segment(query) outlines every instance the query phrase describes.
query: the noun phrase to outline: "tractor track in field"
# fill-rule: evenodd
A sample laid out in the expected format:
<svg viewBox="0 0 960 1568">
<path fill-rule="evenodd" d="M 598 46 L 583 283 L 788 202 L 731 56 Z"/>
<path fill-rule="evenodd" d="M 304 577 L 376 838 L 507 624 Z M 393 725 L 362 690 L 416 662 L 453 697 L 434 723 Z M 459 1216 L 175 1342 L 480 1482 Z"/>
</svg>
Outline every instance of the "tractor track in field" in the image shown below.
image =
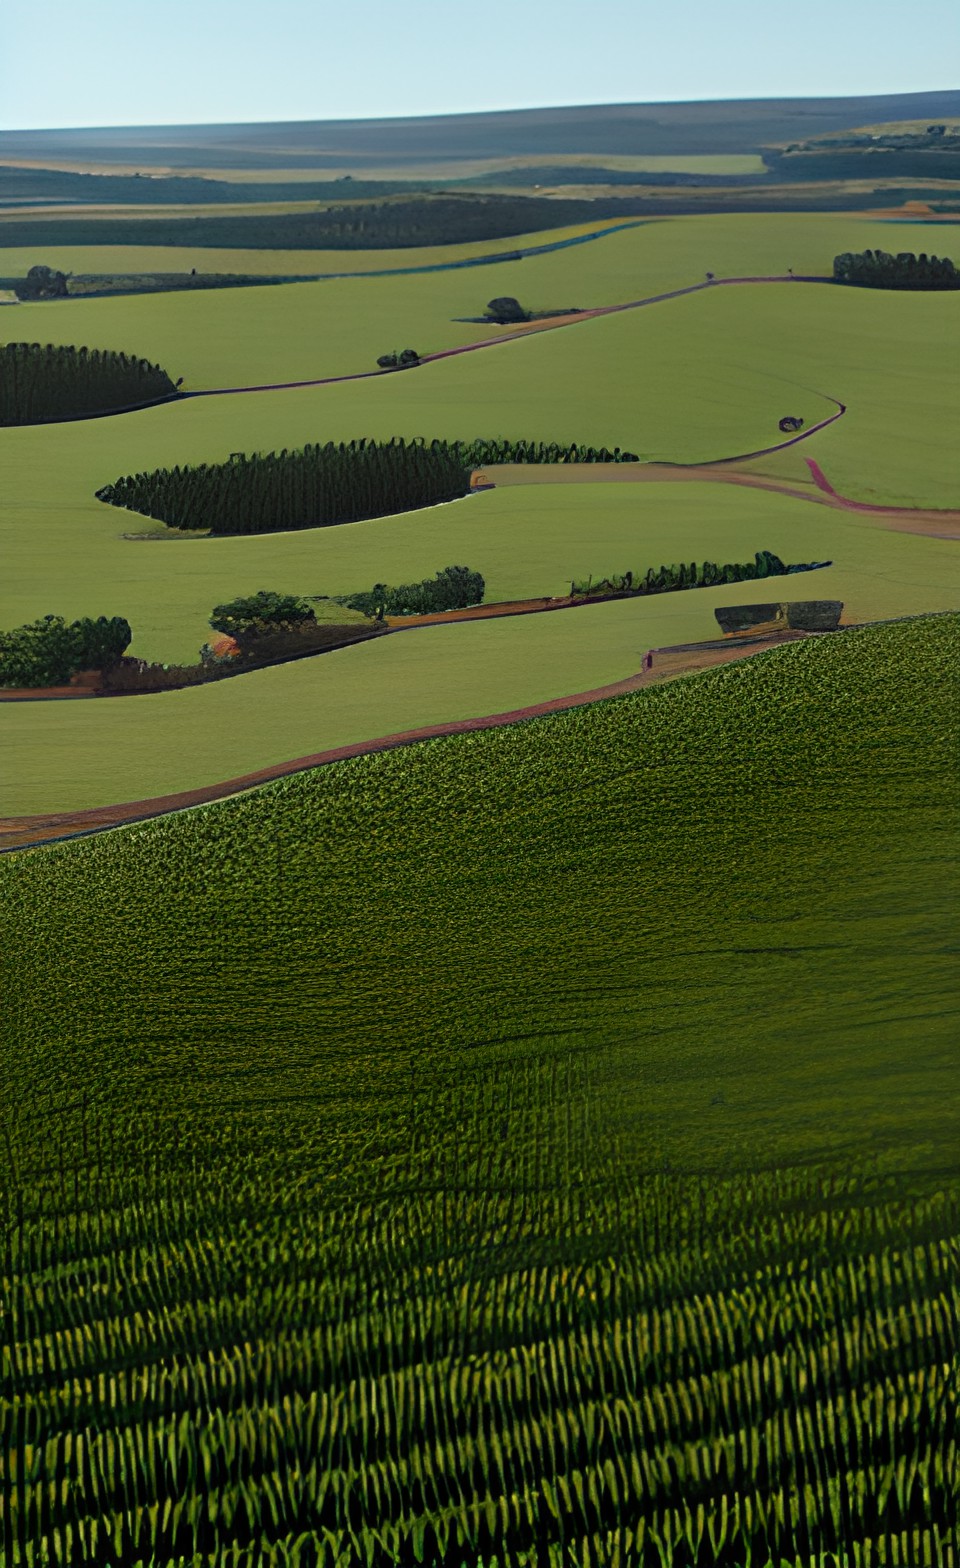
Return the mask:
<svg viewBox="0 0 960 1568">
<path fill-rule="evenodd" d="M 739 660 L 806 637 L 808 633 L 788 630 L 776 633 L 652 650 L 650 656 L 658 662 L 632 675 L 605 686 L 490 715 L 425 726 L 369 740 L 352 743 L 274 765 L 219 783 L 164 796 L 82 810 L 0 818 L 0 854 L 14 853 L 78 839 L 212 803 L 249 791 L 277 779 L 360 756 L 391 750 L 437 738 L 504 727 L 641 690 L 678 677 Z"/>
</svg>

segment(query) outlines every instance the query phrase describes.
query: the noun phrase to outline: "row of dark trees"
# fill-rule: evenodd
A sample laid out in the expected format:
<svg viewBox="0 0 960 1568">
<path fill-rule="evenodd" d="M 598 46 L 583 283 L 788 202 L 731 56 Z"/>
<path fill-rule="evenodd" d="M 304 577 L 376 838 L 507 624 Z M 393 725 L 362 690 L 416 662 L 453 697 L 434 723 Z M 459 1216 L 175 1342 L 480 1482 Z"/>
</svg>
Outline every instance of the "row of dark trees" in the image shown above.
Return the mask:
<svg viewBox="0 0 960 1568">
<path fill-rule="evenodd" d="M 408 511 L 456 499 L 468 493 L 470 470 L 489 463 L 636 461 L 635 455 L 612 449 L 497 439 L 468 442 L 394 438 L 386 442 L 367 440 L 309 445 L 301 450 L 249 456 L 238 452 L 227 463 L 162 469 L 121 478 L 97 491 L 97 498 L 181 529 L 208 529 L 214 534 L 252 534 L 339 524 Z"/>
<path fill-rule="evenodd" d="M 960 275 L 952 260 L 922 253 L 918 256 L 913 253 L 899 253 L 895 256 L 880 250 L 867 250 L 862 253 L 843 253 L 834 258 L 833 281 L 867 287 L 910 290 L 943 290 L 960 288 Z"/>
<path fill-rule="evenodd" d="M 479 438 L 471 442 L 455 442 L 452 447 L 467 466 L 474 468 L 503 463 L 549 464 L 567 462 L 574 463 L 639 462 L 638 454 L 622 451 L 618 446 L 612 449 L 587 445 L 551 443 L 531 440 L 511 440 L 504 438 Z"/>
<path fill-rule="evenodd" d="M 217 248 L 319 250 L 375 250 L 387 248 L 428 247 L 510 237 L 604 218 L 606 206 L 618 215 L 629 203 L 489 194 L 453 194 L 443 193 L 333 206 L 313 212 L 154 217 L 150 221 L 150 244 Z M 142 221 L 119 213 L 96 218 L 72 217 L 69 234 L 74 244 L 143 245 Z M 5 245 L 38 247 L 63 243 L 63 220 L 24 218 L 4 225 Z"/>
<path fill-rule="evenodd" d="M 79 671 L 107 669 L 121 659 L 132 638 L 130 624 L 121 617 L 82 618 L 69 624 L 61 616 L 48 615 L 34 622 L 0 634 L 0 687 L 39 688 L 66 684 Z"/>
<path fill-rule="evenodd" d="M 447 566 L 430 579 L 394 588 L 378 582 L 370 591 L 339 598 L 337 602 L 374 617 L 430 614 L 465 608 L 482 603 L 486 583 L 481 574 L 463 566 Z"/>
<path fill-rule="evenodd" d="M 591 577 L 584 581 L 571 583 L 571 597 L 584 596 L 633 594 L 642 596 L 692 588 L 720 586 L 813 570 L 828 566 L 831 562 L 800 563 L 788 565 L 772 552 L 763 550 L 755 553 L 754 562 L 720 564 L 709 561 L 663 565 L 657 570 L 650 568 L 645 572 L 617 574 L 594 581 Z"/>
<path fill-rule="evenodd" d="M 176 393 L 174 384 L 164 369 L 145 360 L 108 350 L 17 342 L 0 346 L 0 425 L 15 425 L 68 418 L 146 404 Z"/>
</svg>

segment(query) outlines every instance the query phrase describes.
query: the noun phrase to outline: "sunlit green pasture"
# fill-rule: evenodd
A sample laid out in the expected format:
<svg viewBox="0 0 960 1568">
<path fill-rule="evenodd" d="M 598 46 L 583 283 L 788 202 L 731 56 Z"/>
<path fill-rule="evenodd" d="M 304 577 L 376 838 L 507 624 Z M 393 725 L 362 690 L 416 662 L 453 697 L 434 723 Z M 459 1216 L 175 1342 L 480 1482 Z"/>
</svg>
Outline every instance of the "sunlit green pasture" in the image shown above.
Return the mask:
<svg viewBox="0 0 960 1568">
<path fill-rule="evenodd" d="M 156 562 L 155 599 L 170 594 L 168 613 L 180 630 L 173 650 L 167 622 L 141 636 L 134 646 L 195 657 L 211 605 L 231 593 L 266 586 L 328 593 L 383 577 L 418 576 L 455 561 L 488 571 L 494 596 L 563 590 L 575 566 L 600 572 L 685 557 L 749 558 L 755 548 L 772 547 L 791 560 L 833 558 L 835 566 L 808 576 L 604 604 L 541 615 L 413 629 L 320 657 L 191 690 L 111 700 L 7 704 L 0 711 L 4 739 L 2 813 L 16 814 L 73 809 L 165 794 L 225 780 L 284 760 L 414 727 L 498 712 L 611 683 L 639 670 L 645 650 L 717 636 L 714 606 L 784 597 L 838 597 L 851 617 L 879 619 L 960 604 L 960 568 L 952 542 L 880 531 L 865 522 L 797 501 L 721 487 L 642 486 L 574 486 L 493 492 L 412 517 L 265 540 L 130 545 L 147 570 Z M 200 588 L 196 564 L 224 542 L 233 555 L 230 572 Z M 137 589 L 148 629 L 151 613 L 163 621 L 166 603 L 151 611 L 148 578 Z M 195 611 L 188 625 L 173 597 L 178 590 Z M 257 547 L 256 565 L 238 557 L 239 545 Z M 82 603 L 96 609 L 104 596 L 92 594 Z"/>
<path fill-rule="evenodd" d="M 857 214 L 754 213 L 653 217 L 628 230 L 542 257 L 529 257 L 518 263 L 501 263 L 481 275 L 497 278 L 496 293 L 512 293 L 527 279 L 530 290 L 534 277 L 551 289 L 559 283 L 604 294 L 572 303 L 593 304 L 611 303 L 700 280 L 708 269 L 718 276 L 779 274 L 791 266 L 796 274 L 830 274 L 835 253 L 895 246 L 898 224 Z M 203 271 L 270 275 L 377 272 L 399 267 L 435 266 L 580 236 L 611 226 L 609 219 L 518 236 L 442 246 L 370 251 L 252 250 L 151 246 L 45 246 L 42 260 L 49 266 L 79 273 Z M 956 230 L 940 223 L 910 224 L 911 249 L 948 255 Z M 34 248 L 0 246 L 0 275 L 17 275 L 38 261 Z"/>
<path fill-rule="evenodd" d="M 127 472 L 356 436 L 519 436 L 624 446 L 647 458 L 694 464 L 777 442 L 777 419 L 787 412 L 812 423 L 832 410 L 825 393 L 848 404 L 847 416 L 805 445 L 842 493 L 904 505 L 958 505 L 960 468 L 952 441 L 958 415 L 956 299 L 784 284 L 720 288 L 431 364 L 410 373 L 327 387 L 198 399 L 116 418 L 0 432 L 4 480 L 0 627 L 45 614 L 124 614 L 134 626 L 133 653 L 171 663 L 195 660 L 213 603 L 262 587 L 330 594 L 427 575 L 450 563 L 481 570 L 491 600 L 562 592 L 572 578 L 682 559 L 745 559 L 765 547 L 790 560 L 833 559 L 835 566 L 804 582 L 804 594 L 843 599 L 850 619 L 875 619 L 957 606 L 960 591 L 955 543 L 879 529 L 869 520 L 789 498 L 713 485 L 530 486 L 492 492 L 404 517 L 261 538 L 126 540 L 149 523 L 95 501 L 95 489 Z M 634 671 L 647 647 L 714 636 L 713 603 L 731 601 L 729 589 L 544 617 L 413 633 L 203 690 L 111 702 L 25 706 L 3 711 L 8 812 L 98 804 L 211 782 L 300 754 L 410 726 L 498 711 L 615 680 Z M 388 323 L 442 315 L 447 333 L 472 331 L 450 317 L 494 293 L 485 271 L 184 297 L 171 296 L 19 308 L 15 320 L 109 322 L 111 343 L 160 359 L 172 371 L 237 382 L 362 368 L 383 347 L 406 346 L 406 331 L 383 343 Z M 690 222 L 662 224 L 516 265 L 514 287 L 531 304 L 521 280 L 554 268 L 553 304 L 594 303 L 571 295 L 575 269 L 604 259 L 608 296 L 637 297 L 683 279 L 664 270 L 690 254 Z M 714 220 L 713 240 L 741 238 L 740 263 L 710 257 L 716 271 L 780 267 L 771 250 L 791 232 L 831 253 L 839 219 Z M 627 279 L 625 243 L 646 246 L 649 272 Z M 862 233 L 843 227 L 844 247 L 866 243 Z M 246 334 L 233 332 L 237 309 L 247 306 Z M 747 587 L 738 599 L 763 600 L 770 592 Z"/>
<path fill-rule="evenodd" d="M 401 575 L 407 539 L 419 565 L 420 528 L 440 527 L 431 517 L 274 539 L 131 543 L 120 536 L 147 527 L 143 519 L 101 506 L 93 492 L 124 473 L 179 463 L 220 460 L 237 450 L 273 450 L 323 439 L 401 435 L 468 437 L 499 434 L 622 445 L 652 459 L 691 463 L 751 451 L 780 440 L 776 422 L 783 413 L 801 414 L 809 424 L 832 411 L 825 392 L 849 404 L 846 416 L 801 449 L 817 456 L 838 489 L 853 496 L 905 505 L 955 505 L 960 499 L 960 462 L 951 443 L 960 409 L 960 387 L 955 376 L 957 300 L 782 284 L 712 290 L 431 364 L 413 372 L 334 386 L 193 400 L 117 418 L 0 432 L 5 481 L 3 544 L 8 569 L 0 593 L 0 625 L 54 609 L 90 611 L 89 590 L 125 601 L 109 609 L 133 616 L 144 652 L 178 658 L 194 650 L 199 617 L 226 559 L 237 575 L 284 562 L 353 562 L 345 539 L 385 532 L 398 542 L 391 569 Z M 507 524 L 509 572 L 490 553 L 491 595 L 549 592 L 574 563 L 542 534 L 526 569 L 525 527 Z M 648 494 L 616 487 L 617 496 L 595 503 L 578 494 L 528 503 L 572 517 L 602 506 L 621 517 L 654 509 Z M 712 502 L 672 490 L 664 506 L 683 509 L 683 551 L 698 554 L 711 533 Z M 435 514 L 454 530 L 473 526 L 486 503 L 475 499 Z M 513 517 L 516 497 L 499 498 L 487 509 Z M 159 302 L 133 301 L 148 314 Z M 754 498 L 737 501 L 746 516 Z"/>
<path fill-rule="evenodd" d="M 198 272 L 262 275 L 345 274 L 440 264 L 577 237 L 609 226 L 610 220 L 599 220 L 594 224 L 579 224 L 518 236 L 438 246 L 356 251 L 284 250 L 157 246 L 67 245 L 44 247 L 44 263 L 68 272 L 91 273 L 184 272 L 196 267 Z M 36 262 L 35 248 L 0 246 L 0 274 L 16 276 Z M 0 241 L 4 232 L 0 223 Z"/>
</svg>

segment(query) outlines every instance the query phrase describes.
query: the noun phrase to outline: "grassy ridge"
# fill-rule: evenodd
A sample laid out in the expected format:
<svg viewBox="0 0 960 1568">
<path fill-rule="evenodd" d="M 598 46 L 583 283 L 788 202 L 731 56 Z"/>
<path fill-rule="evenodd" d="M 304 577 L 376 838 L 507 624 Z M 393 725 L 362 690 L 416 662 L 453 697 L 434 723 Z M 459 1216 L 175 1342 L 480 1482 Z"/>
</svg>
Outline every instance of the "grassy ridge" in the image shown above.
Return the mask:
<svg viewBox="0 0 960 1568">
<path fill-rule="evenodd" d="M 520 1568 L 532 1546 L 559 1568 L 563 1539 L 604 1562 L 612 1531 L 631 1564 L 729 1568 L 820 1551 L 907 1540 L 907 1560 L 946 1566 L 957 1518 L 948 1435 L 956 1401 L 942 1372 L 957 1349 L 949 1299 L 958 1179 L 949 1139 L 956 1111 L 958 987 L 947 944 L 956 897 L 956 660 L 958 616 L 795 645 L 741 666 L 575 714 L 339 766 L 211 809 L 0 863 L 12 987 L 1 1079 L 8 1142 L 6 1254 L 13 1351 L 0 1443 L 32 1451 L 16 1517 L 61 1562 L 63 1525 L 121 1565 L 237 1545 L 260 1554 L 327 1528 L 308 1564 L 361 1559 L 377 1529 L 387 1549 L 450 1566 L 486 1555 Z"/>
</svg>

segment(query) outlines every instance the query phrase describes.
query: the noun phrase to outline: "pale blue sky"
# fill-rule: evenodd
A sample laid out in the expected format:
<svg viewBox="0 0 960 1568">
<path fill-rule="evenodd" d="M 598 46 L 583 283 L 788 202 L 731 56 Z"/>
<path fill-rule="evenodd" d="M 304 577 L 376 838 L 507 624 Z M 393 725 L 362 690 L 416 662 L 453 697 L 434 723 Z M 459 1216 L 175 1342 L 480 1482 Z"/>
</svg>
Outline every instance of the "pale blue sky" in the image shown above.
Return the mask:
<svg viewBox="0 0 960 1568">
<path fill-rule="evenodd" d="M 6 8 L 0 36 L 0 125 L 2 129 L 382 117 L 556 105 L 757 97 L 849 95 L 943 89 L 957 85 L 960 56 L 960 4 L 952 0 L 804 0 L 489 0 L 470 5 L 459 0 L 131 0 L 23 0 Z"/>
</svg>

